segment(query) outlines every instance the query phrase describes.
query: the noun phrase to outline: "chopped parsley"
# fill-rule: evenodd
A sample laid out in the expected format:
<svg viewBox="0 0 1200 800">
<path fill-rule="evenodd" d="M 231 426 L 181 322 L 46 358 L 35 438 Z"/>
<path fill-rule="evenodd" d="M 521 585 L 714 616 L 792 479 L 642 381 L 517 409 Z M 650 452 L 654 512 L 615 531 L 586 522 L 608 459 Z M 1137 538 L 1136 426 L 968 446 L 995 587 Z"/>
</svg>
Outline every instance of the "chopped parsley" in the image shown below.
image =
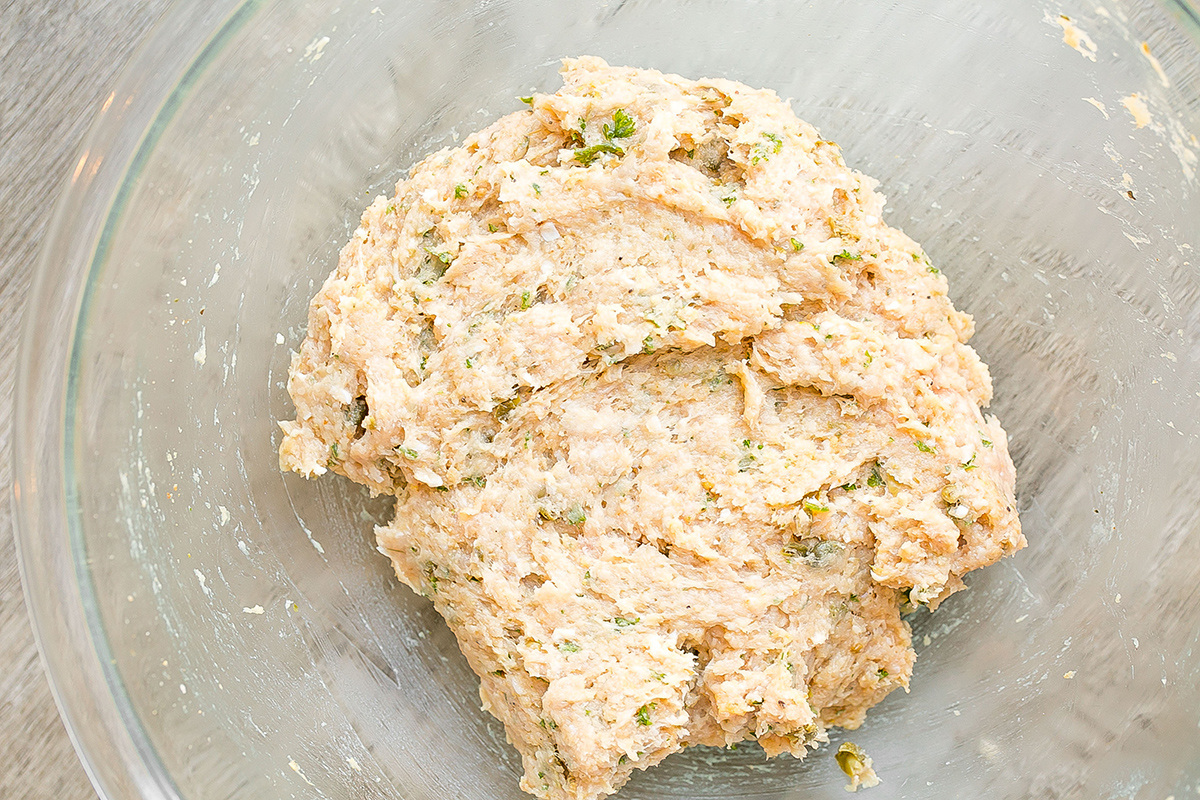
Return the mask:
<svg viewBox="0 0 1200 800">
<path fill-rule="evenodd" d="M 940 274 L 940 270 L 936 267 L 930 265 L 927 267 L 927 271 L 932 274 Z"/>
<path fill-rule="evenodd" d="M 624 109 L 618 109 L 614 112 L 613 119 L 613 123 L 611 127 L 607 123 L 603 127 L 603 131 L 605 138 L 609 140 L 632 137 L 635 131 L 635 123 L 632 117 L 625 112 Z"/>
<path fill-rule="evenodd" d="M 460 199 L 468 195 L 467 187 L 463 184 L 456 184 L 454 191 L 454 196 L 456 199 Z"/>
<path fill-rule="evenodd" d="M 329 458 L 327 462 L 327 466 L 332 467 L 339 461 L 339 446 L 336 442 L 329 445 Z"/>
<path fill-rule="evenodd" d="M 872 468 L 872 473 L 868 476 L 867 483 L 868 487 L 874 488 L 883 486 L 885 484 L 885 480 L 880 470 L 879 464 L 877 462 Z"/>
<path fill-rule="evenodd" d="M 640 617 L 636 617 L 632 619 L 621 617 L 617 617 L 612 620 L 615 625 L 620 628 L 630 627 L 639 623 L 640 621 Z"/>
<path fill-rule="evenodd" d="M 965 472 L 977 468 L 977 465 L 974 463 L 976 459 L 976 454 L 972 454 L 969 460 L 961 465 Z"/>
<path fill-rule="evenodd" d="M 933 447 L 921 440 L 918 440 L 914 442 L 918 450 L 924 453 L 935 453 L 936 451 Z"/>
<path fill-rule="evenodd" d="M 880 668 L 877 672 L 878 677 L 882 679 L 888 677 L 889 673 L 885 668 Z"/>
<path fill-rule="evenodd" d="M 600 153 L 609 153 L 619 157 L 624 155 L 623 149 L 609 142 L 600 142 L 584 148 L 576 149 L 573 156 L 574 160 L 585 166 L 589 166 L 599 157 Z"/>
<path fill-rule="evenodd" d="M 789 239 L 793 251 L 798 252 L 802 251 L 804 248 L 804 244 L 793 237 Z"/>
<path fill-rule="evenodd" d="M 415 449 L 402 447 L 399 452 L 406 458 L 411 460 L 415 460 L 419 458 L 419 453 Z"/>
<path fill-rule="evenodd" d="M 777 134 L 765 132 L 761 135 L 764 141 L 757 144 L 750 150 L 750 160 L 752 165 L 755 165 L 762 161 L 767 160 L 771 154 L 776 154 L 780 152 L 783 145 L 783 141 Z"/>
<path fill-rule="evenodd" d="M 636 715 L 637 724 L 640 726 L 651 726 L 650 711 L 655 704 L 648 704 L 642 706 L 637 710 Z"/>
<path fill-rule="evenodd" d="M 528 105 L 532 105 L 533 100 L 533 96 L 523 96 L 518 98 L 520 101 Z"/>
<path fill-rule="evenodd" d="M 981 439 L 981 443 L 986 447 L 990 448 L 994 447 L 992 441 L 985 439 Z"/>
<path fill-rule="evenodd" d="M 613 142 L 617 139 L 625 139 L 633 136 L 636 129 L 635 120 L 622 109 L 618 109 L 614 112 L 612 124 L 603 124 L 604 141 L 585 147 L 576 150 L 573 156 L 574 160 L 585 166 L 589 166 L 598 158 L 601 153 L 607 153 L 620 157 L 624 155 L 624 149 Z M 584 129 L 581 119 L 581 134 Z"/>
<path fill-rule="evenodd" d="M 862 254 L 853 254 L 844 248 L 844 250 L 834 256 L 833 255 L 833 260 L 862 260 Z"/>
<path fill-rule="evenodd" d="M 806 498 L 802 504 L 804 510 L 810 513 L 824 513 L 829 511 L 829 507 L 813 499 Z"/>
<path fill-rule="evenodd" d="M 523 310 L 530 308 L 532 305 L 532 293 L 527 290 L 522 292 L 520 300 L 520 308 Z"/>
<path fill-rule="evenodd" d="M 449 252 L 435 249 L 426 245 L 423 249 L 431 256 L 444 264 L 451 264 L 453 257 Z"/>
<path fill-rule="evenodd" d="M 858 487 L 854 481 L 849 483 L 843 484 L 840 488 L 846 491 L 855 491 Z"/>
<path fill-rule="evenodd" d="M 536 183 L 532 183 L 532 187 L 535 193 L 535 195 L 540 196 L 541 194 L 541 189 L 540 185 Z"/>
<path fill-rule="evenodd" d="M 873 357 L 872 353 L 868 350 L 864 351 L 866 358 L 863 364 L 864 368 L 868 368 L 873 361 Z"/>
<path fill-rule="evenodd" d="M 579 652 L 581 649 L 579 645 L 570 641 L 564 641 L 558 645 L 558 649 L 562 652 L 569 653 Z"/>
<path fill-rule="evenodd" d="M 569 524 L 576 525 L 582 525 L 586 520 L 586 515 L 581 506 L 577 504 L 570 507 L 564 514 L 564 518 Z"/>
</svg>

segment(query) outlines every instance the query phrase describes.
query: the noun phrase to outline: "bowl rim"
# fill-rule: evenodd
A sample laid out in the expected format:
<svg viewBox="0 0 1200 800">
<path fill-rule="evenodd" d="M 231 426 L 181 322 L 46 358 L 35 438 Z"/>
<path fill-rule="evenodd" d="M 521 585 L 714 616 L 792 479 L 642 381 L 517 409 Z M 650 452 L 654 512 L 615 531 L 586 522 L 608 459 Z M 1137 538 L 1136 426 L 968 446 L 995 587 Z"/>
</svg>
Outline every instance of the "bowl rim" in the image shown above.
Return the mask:
<svg viewBox="0 0 1200 800">
<path fill-rule="evenodd" d="M 90 781 L 101 799 L 179 800 L 181 796 L 144 729 L 112 661 L 75 512 L 74 488 L 70 472 L 74 414 L 70 399 L 77 376 L 80 338 L 85 328 L 92 277 L 104 264 L 111 231 L 120 221 L 125 200 L 161 134 L 205 68 L 268 0 L 212 0 L 199 4 L 176 0 L 146 35 L 106 97 L 79 149 L 72 174 L 64 180 L 35 266 L 20 337 L 12 419 L 13 530 L 25 601 L 38 650 L 61 719 Z M 1194 0 L 1160 0 L 1163 7 L 1200 42 L 1200 5 Z"/>
<path fill-rule="evenodd" d="M 70 474 L 73 410 L 70 399 L 78 371 L 79 338 L 84 329 L 92 276 L 104 262 L 112 228 L 118 224 L 126 197 L 162 132 L 201 73 L 265 0 L 218 0 L 197 4 L 177 0 L 167 9 L 142 40 L 102 104 L 79 149 L 73 172 L 63 183 L 33 273 L 19 344 L 12 422 L 13 532 L 27 611 L 51 693 L 74 749 L 100 799 L 176 800 L 180 795 L 146 733 L 110 657 L 83 543 L 72 520 L 75 498 Z"/>
</svg>

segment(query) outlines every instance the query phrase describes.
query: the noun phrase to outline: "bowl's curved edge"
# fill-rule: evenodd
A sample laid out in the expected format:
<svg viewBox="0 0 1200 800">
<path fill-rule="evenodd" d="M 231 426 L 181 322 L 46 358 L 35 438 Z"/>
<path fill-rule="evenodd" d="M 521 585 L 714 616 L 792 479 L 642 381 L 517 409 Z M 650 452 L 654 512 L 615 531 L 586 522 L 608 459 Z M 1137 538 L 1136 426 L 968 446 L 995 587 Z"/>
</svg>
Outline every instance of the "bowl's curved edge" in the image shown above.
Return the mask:
<svg viewBox="0 0 1200 800">
<path fill-rule="evenodd" d="M 176 103 L 172 102 L 220 44 L 259 4 L 254 0 L 225 0 L 201 4 L 176 3 L 158 22 L 126 66 L 86 135 L 72 175 L 65 181 L 38 258 L 22 325 L 13 416 L 13 531 L 26 604 L 38 649 L 60 716 L 89 778 L 101 798 L 174 799 L 178 795 L 143 731 L 113 668 L 93 600 L 86 558 L 72 532 L 68 400 L 80 319 L 84 313 L 89 276 L 103 261 L 105 233 L 120 210 L 122 194 Z"/>
</svg>

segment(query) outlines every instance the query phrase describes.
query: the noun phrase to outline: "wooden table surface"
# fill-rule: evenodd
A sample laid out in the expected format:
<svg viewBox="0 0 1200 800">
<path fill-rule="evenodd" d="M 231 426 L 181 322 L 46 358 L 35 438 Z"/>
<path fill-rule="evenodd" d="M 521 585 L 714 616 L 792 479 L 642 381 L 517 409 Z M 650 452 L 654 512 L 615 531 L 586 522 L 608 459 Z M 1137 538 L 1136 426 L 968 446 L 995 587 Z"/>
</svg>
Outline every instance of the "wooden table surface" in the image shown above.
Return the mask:
<svg viewBox="0 0 1200 800">
<path fill-rule="evenodd" d="M 0 465 L 0 545 L 0 798 L 6 800 L 38 799 L 77 800 L 96 798 L 60 721 L 39 659 L 27 617 L 11 534 L 11 428 L 15 362 L 26 295 L 46 224 L 84 136 L 108 91 L 140 41 L 168 4 L 167 0 L 67 0 L 53 4 L 42 0 L 0 0 L 0 310 L 0 337 L 7 356 L 0 361 Z"/>
</svg>

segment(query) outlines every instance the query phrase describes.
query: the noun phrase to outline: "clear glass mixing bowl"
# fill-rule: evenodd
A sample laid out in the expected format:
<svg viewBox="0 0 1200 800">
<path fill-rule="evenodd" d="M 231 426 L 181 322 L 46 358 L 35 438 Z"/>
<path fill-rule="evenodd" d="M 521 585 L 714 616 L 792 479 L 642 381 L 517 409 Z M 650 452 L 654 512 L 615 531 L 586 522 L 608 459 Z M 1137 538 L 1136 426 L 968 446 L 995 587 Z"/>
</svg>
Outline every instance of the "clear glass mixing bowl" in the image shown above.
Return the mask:
<svg viewBox="0 0 1200 800">
<path fill-rule="evenodd" d="M 514 96 L 556 87 L 557 58 L 583 53 L 694 76 L 724 76 L 775 89 L 844 149 L 848 163 L 881 180 L 893 222 L 921 241 L 948 275 L 953 299 L 979 323 L 974 343 L 995 374 L 996 411 L 1011 433 L 1028 550 L 970 578 L 971 589 L 914 622 L 919 657 L 911 693 L 892 695 L 852 737 L 873 756 L 884 781 L 871 798 L 1183 798 L 1200 785 L 1200 278 L 1194 260 L 1200 213 L 1196 175 L 1200 116 L 1200 17 L 1181 1 L 882 0 L 426 1 L 183 3 L 168 16 L 105 105 L 71 179 L 45 247 L 23 347 L 16 431 L 18 537 L 31 612 L 62 712 L 100 793 L 111 798 L 517 798 L 518 760 L 495 722 L 479 709 L 475 680 L 431 605 L 398 584 L 373 546 L 372 523 L 388 516 L 388 503 L 337 477 L 308 482 L 277 470 L 275 421 L 292 415 L 284 384 L 290 352 L 303 338 L 307 304 L 371 196 L 389 190 L 416 158 L 520 107 Z M 757 747 L 682 753 L 627 785 L 622 798 L 832 798 L 844 796 L 832 753 L 841 737 L 806 761 L 765 760 Z"/>
</svg>

